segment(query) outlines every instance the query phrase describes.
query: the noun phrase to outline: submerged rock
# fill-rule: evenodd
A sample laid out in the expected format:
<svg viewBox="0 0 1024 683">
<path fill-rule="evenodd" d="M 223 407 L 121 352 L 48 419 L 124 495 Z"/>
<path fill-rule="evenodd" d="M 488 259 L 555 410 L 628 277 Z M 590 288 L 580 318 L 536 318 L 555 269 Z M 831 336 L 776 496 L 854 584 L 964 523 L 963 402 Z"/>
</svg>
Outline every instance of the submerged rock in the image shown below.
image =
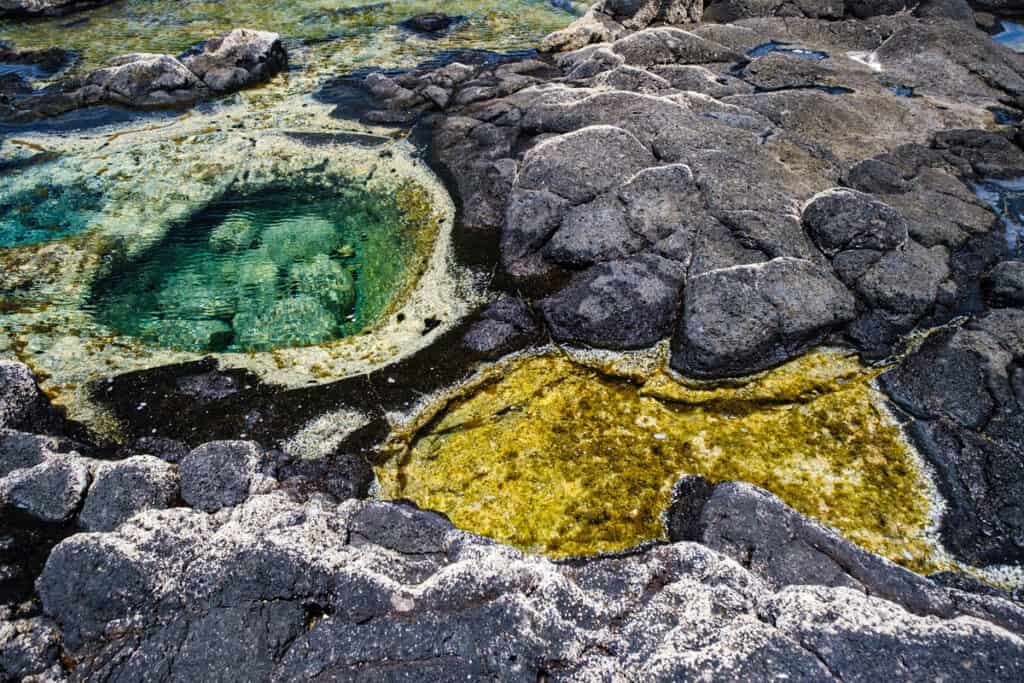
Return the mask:
<svg viewBox="0 0 1024 683">
<path fill-rule="evenodd" d="M 432 12 L 416 15 L 398 24 L 406 29 L 420 33 L 429 34 L 437 34 L 446 31 L 454 25 L 465 20 L 465 17 L 457 16 L 450 16 L 443 13 Z"/>
</svg>

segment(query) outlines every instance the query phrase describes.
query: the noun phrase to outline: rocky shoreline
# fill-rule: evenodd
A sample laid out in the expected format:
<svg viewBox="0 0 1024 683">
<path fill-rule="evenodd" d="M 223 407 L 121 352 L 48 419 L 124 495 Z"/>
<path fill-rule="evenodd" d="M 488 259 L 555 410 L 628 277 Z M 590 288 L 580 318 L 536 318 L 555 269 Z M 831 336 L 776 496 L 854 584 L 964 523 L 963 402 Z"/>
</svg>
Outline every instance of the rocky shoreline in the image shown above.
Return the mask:
<svg viewBox="0 0 1024 683">
<path fill-rule="evenodd" d="M 406 71 L 361 73 L 326 84 L 315 97 L 375 126 L 411 127 L 458 206 L 453 247 L 458 259 L 492 272 L 494 301 L 411 356 L 374 372 L 318 387 L 286 390 L 210 360 L 121 375 L 91 387 L 92 397 L 121 423 L 123 443 L 106 442 L 50 404 L 27 365 L 0 360 L 0 680 L 451 680 L 470 677 L 503 680 L 917 680 L 929 677 L 1012 682 L 1024 671 L 1024 610 L 1020 585 L 999 589 L 956 570 L 921 576 L 865 550 L 751 484 L 682 477 L 663 516 L 664 538 L 621 553 L 554 561 L 457 529 L 446 517 L 404 501 L 374 500 L 374 472 L 388 433 L 421 397 L 462 382 L 487 361 L 547 346 L 627 353 L 667 342 L 670 371 L 708 387 L 734 386 L 826 343 L 884 366 L 878 382 L 913 446 L 922 454 L 946 507 L 937 526 L 942 546 L 959 567 L 1019 567 L 1024 559 L 1024 275 L 1012 222 L 978 188 L 1024 178 L 1023 134 L 1005 117 L 1024 108 L 1024 57 L 992 42 L 965 1 L 905 2 L 606 0 L 531 54 L 437 63 Z M 178 58 L 148 55 L 124 62 L 133 75 L 170 59 L 195 77 L 189 86 L 145 87 L 112 102 L 137 106 L 190 103 L 270 78 L 287 60 L 275 34 L 241 31 Z M 309 426 L 348 410 L 363 411 L 344 435 L 324 445 Z M 234 40 L 249 57 L 221 59 Z M 73 96 L 75 107 L 108 100 Z"/>
</svg>

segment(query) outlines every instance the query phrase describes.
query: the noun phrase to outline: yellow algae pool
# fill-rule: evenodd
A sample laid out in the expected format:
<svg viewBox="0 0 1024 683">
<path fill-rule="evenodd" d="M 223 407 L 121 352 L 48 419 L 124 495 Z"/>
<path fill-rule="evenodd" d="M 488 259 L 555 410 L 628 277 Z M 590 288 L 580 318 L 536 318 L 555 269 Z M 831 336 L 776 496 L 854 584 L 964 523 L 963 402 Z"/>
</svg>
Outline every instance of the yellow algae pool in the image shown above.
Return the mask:
<svg viewBox="0 0 1024 683">
<path fill-rule="evenodd" d="M 684 474 L 700 474 L 714 481 L 741 480 L 768 489 L 796 509 L 834 527 L 850 540 L 911 568 L 925 569 L 935 562 L 935 547 L 929 536 L 935 514 L 931 483 L 871 384 L 879 370 L 862 367 L 854 357 L 838 351 L 818 351 L 740 385 L 683 384 L 660 370 L 629 380 L 581 364 L 555 353 L 511 362 L 497 375 L 424 412 L 429 422 L 399 439 L 393 456 L 377 469 L 382 496 L 411 499 L 421 506 L 443 511 L 459 526 L 526 550 L 558 558 L 622 550 L 647 540 L 665 538 L 661 513 L 670 505 L 674 483 Z"/>
</svg>

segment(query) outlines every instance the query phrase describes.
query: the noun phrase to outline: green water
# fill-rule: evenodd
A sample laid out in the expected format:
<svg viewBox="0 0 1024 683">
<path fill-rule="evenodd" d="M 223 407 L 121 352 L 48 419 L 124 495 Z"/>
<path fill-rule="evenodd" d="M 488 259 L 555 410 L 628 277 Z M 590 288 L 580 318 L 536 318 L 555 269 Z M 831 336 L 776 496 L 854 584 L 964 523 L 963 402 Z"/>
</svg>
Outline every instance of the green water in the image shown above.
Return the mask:
<svg viewBox="0 0 1024 683">
<path fill-rule="evenodd" d="M 212 204 L 186 222 L 173 227 L 165 238 L 131 263 L 118 264 L 94 286 L 93 306 L 97 320 L 118 333 L 141 338 L 151 345 L 192 352 L 246 352 L 319 344 L 358 332 L 381 314 L 402 282 L 416 248 L 397 207 L 390 199 L 352 186 L 329 198 L 292 189 L 266 190 L 257 196 L 225 198 Z"/>
<path fill-rule="evenodd" d="M 3 186 L 7 183 L 0 179 L 0 248 L 30 245 L 68 237 L 87 229 L 102 207 L 103 197 L 101 193 L 84 185 L 65 185 L 51 182 L 43 177 L 34 187 L 27 189 L 9 190 Z"/>
<path fill-rule="evenodd" d="M 435 3 L 418 0 L 330 0 L 253 2 L 249 0 L 223 0 L 216 2 L 165 0 L 123 0 L 103 7 L 62 18 L 0 23 L 0 38 L 23 48 L 59 46 L 77 51 L 81 58 L 74 70 L 80 71 L 95 68 L 111 57 L 132 52 L 155 52 L 176 54 L 198 42 L 238 27 L 275 31 L 283 36 L 295 71 L 332 75 L 364 66 L 410 66 L 443 49 L 470 48 L 505 50 L 535 46 L 543 36 L 568 24 L 574 16 L 544 0 L 444 0 Z M 420 36 L 397 26 L 400 21 L 429 11 L 467 18 L 453 30 L 437 36 Z"/>
</svg>

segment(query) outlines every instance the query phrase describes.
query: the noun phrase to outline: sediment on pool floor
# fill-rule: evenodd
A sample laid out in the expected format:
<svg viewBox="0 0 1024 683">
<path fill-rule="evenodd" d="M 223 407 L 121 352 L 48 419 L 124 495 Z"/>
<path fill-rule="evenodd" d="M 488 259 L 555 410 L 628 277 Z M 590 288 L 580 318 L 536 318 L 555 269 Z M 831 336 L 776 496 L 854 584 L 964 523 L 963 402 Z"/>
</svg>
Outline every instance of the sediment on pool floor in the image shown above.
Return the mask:
<svg viewBox="0 0 1024 683">
<path fill-rule="evenodd" d="M 617 551 L 665 537 L 662 515 L 671 502 L 673 486 L 682 475 L 702 475 L 714 481 L 743 480 L 772 491 L 795 509 L 830 525 L 858 544 L 916 570 L 933 569 L 937 554 L 930 536 L 935 514 L 934 490 L 918 459 L 882 406 L 883 398 L 871 385 L 878 371 L 861 366 L 854 357 L 837 351 L 818 351 L 739 385 L 686 384 L 659 370 L 632 382 L 552 354 L 509 362 L 500 375 L 454 396 L 425 427 L 391 445 L 393 456 L 377 469 L 382 496 L 411 499 L 421 506 L 444 511 L 458 526 L 531 551 L 562 557 Z"/>
</svg>

